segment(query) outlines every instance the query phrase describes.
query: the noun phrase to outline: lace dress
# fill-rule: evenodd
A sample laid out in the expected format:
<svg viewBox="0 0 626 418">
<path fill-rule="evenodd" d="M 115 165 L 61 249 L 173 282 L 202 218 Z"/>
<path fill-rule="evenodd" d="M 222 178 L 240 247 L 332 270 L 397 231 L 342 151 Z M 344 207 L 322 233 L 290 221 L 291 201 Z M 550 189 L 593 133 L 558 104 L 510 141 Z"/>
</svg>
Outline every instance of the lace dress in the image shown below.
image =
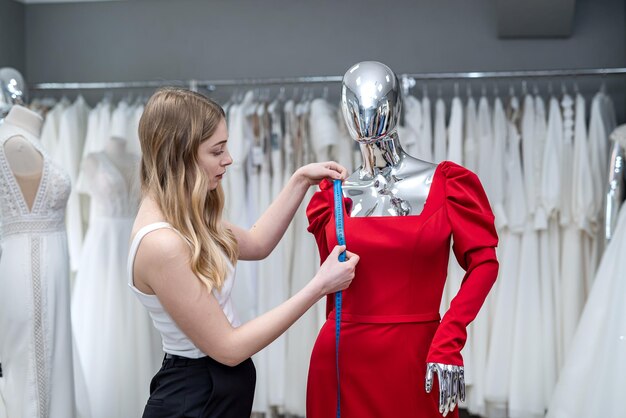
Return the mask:
<svg viewBox="0 0 626 418">
<path fill-rule="evenodd" d="M 2 226 L 0 238 L 0 354 L 3 376 L 0 380 L 0 410 L 3 402 L 7 417 L 74 417 L 74 390 L 69 302 L 69 262 L 64 218 L 67 201 L 70 191 L 70 181 L 67 173 L 53 163 L 36 138 L 20 128 L 5 122 L 0 128 L 0 222 Z M 43 169 L 40 184 L 32 208 L 28 207 L 4 153 L 5 142 L 15 136 L 21 136 L 30 142 L 43 156 Z"/>
</svg>

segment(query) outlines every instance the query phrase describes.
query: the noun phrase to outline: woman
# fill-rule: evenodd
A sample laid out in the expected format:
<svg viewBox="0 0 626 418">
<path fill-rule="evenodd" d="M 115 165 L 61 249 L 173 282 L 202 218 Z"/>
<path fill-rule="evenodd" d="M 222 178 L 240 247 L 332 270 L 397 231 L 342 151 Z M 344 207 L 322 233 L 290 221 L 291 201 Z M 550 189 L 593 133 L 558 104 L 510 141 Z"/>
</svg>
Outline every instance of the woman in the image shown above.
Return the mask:
<svg viewBox="0 0 626 418">
<path fill-rule="evenodd" d="M 344 248 L 338 246 L 308 285 L 278 307 L 239 327 L 230 299 L 236 259 L 255 260 L 265 258 L 279 242 L 308 188 L 325 178 L 344 179 L 347 170 L 334 162 L 310 164 L 297 170 L 276 200 L 249 231 L 221 220 L 224 197 L 220 182 L 232 160 L 227 149 L 228 134 L 223 109 L 213 101 L 193 92 L 168 87 L 156 92 L 148 102 L 140 121 L 139 132 L 143 156 L 141 170 L 143 198 L 133 229 L 133 240 L 129 257 L 129 285 L 148 310 L 162 337 L 165 356 L 162 368 L 153 378 L 144 417 L 250 417 L 255 381 L 255 370 L 250 357 L 273 341 L 324 295 L 348 288 L 360 257 L 348 252 L 348 262 L 340 263 L 337 258 Z"/>
</svg>

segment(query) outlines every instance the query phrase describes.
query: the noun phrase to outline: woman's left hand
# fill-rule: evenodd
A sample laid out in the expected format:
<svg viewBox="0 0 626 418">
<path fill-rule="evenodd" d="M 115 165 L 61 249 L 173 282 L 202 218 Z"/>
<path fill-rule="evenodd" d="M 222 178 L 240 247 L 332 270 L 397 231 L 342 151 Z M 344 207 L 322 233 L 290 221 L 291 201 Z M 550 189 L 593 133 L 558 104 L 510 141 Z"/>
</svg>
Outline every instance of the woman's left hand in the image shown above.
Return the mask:
<svg viewBox="0 0 626 418">
<path fill-rule="evenodd" d="M 347 178 L 348 174 L 347 169 L 341 165 L 333 161 L 329 161 L 327 162 L 313 163 L 300 167 L 295 173 L 295 175 L 300 177 L 307 181 L 310 186 L 317 185 L 322 180 L 326 178 L 343 180 Z"/>
</svg>

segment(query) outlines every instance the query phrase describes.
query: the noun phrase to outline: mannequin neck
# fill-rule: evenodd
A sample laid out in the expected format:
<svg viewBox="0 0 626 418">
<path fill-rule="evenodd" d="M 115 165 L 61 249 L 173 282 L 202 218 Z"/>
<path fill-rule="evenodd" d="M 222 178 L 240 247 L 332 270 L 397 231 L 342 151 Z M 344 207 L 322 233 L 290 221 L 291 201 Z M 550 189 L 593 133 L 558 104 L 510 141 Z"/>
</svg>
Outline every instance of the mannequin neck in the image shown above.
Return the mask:
<svg viewBox="0 0 626 418">
<path fill-rule="evenodd" d="M 392 168 L 398 166 L 402 159 L 404 152 L 401 146 L 396 132 L 392 132 L 389 136 L 372 143 L 360 143 L 360 148 L 363 160 L 363 165 L 361 171 L 361 176 L 370 177 L 374 177 L 378 172 L 387 168 Z"/>
<path fill-rule="evenodd" d="M 25 130 L 37 138 L 39 138 L 43 124 L 43 118 L 36 113 L 20 105 L 14 105 L 9 112 L 4 120 L 4 123 L 10 124 Z"/>
<path fill-rule="evenodd" d="M 126 154 L 126 141 L 122 139 L 116 138 L 110 138 L 105 147 L 105 152 L 111 157 L 115 159 L 116 158 L 124 157 Z"/>
</svg>

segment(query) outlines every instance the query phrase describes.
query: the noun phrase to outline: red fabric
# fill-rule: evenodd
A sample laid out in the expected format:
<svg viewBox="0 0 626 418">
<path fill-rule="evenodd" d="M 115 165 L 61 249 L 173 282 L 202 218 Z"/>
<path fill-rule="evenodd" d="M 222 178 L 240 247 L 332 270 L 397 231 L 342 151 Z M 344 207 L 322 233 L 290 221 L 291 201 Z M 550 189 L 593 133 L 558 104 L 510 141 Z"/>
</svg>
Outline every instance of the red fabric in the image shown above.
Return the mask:
<svg viewBox="0 0 626 418">
<path fill-rule="evenodd" d="M 456 365 L 464 364 L 460 353 L 466 341 L 466 327 L 476 316 L 497 276 L 498 264 L 494 251 L 498 240 L 489 203 L 477 176 L 468 170 L 451 162 L 442 162 L 436 169 L 426 205 L 420 215 L 401 217 L 348 217 L 350 200 L 344 197 L 344 216 L 347 248 L 361 256 L 353 283 L 343 294 L 342 329 L 340 344 L 340 361 L 342 418 L 386 417 L 403 418 L 432 418 L 441 416 L 438 411 L 438 391 L 427 394 L 424 389 L 426 362 L 434 362 Z M 319 334 L 311 356 L 307 392 L 307 418 L 327 418 L 335 415 L 336 394 L 334 301 L 332 295 L 327 298 L 328 319 Z M 316 238 L 321 259 L 325 259 L 337 242 L 334 223 L 332 182 L 323 181 L 308 205 L 309 230 Z M 466 272 L 461 288 L 441 322 L 438 313 L 447 273 L 451 237 L 455 256 Z"/>
</svg>

